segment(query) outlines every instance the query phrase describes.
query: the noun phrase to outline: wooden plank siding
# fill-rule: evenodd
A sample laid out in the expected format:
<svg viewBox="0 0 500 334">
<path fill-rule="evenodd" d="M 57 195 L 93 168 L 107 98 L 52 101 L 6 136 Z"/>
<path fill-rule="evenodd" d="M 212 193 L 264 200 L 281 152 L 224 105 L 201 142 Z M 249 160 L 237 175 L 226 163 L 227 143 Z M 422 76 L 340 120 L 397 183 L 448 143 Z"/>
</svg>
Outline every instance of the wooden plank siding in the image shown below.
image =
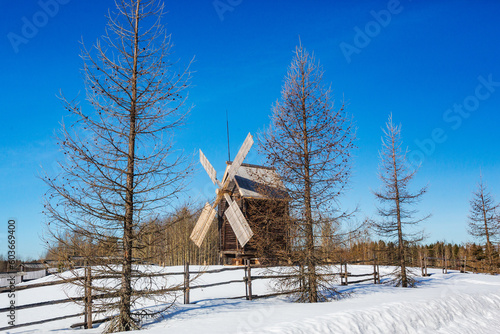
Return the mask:
<svg viewBox="0 0 500 334">
<path fill-rule="evenodd" d="M 287 216 L 288 212 L 288 203 L 285 201 L 279 201 L 241 198 L 237 195 L 233 194 L 232 198 L 239 206 L 254 233 L 254 237 L 242 248 L 239 244 L 235 234 L 225 216 L 224 212 L 228 206 L 226 201 L 222 201 L 219 206 L 219 231 L 221 239 L 220 248 L 222 260 L 222 264 L 234 264 L 233 258 L 247 258 L 264 257 L 269 259 L 273 258 L 276 252 L 282 252 L 289 249 L 289 232 Z"/>
</svg>

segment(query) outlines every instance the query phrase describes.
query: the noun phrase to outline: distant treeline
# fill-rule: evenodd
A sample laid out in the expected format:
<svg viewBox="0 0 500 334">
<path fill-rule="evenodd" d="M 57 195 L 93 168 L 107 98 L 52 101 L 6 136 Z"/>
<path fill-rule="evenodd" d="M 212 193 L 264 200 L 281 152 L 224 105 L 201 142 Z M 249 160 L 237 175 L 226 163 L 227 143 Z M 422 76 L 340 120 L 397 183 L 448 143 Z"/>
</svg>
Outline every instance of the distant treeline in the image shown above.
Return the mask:
<svg viewBox="0 0 500 334">
<path fill-rule="evenodd" d="M 420 267 L 422 264 L 422 259 L 427 257 L 427 262 L 429 266 L 433 266 L 440 267 L 444 265 L 444 258 L 448 261 L 449 268 L 465 264 L 472 271 L 480 272 L 487 271 L 486 260 L 487 260 L 486 247 L 475 243 L 459 244 L 455 244 L 439 242 L 421 245 L 417 244 L 407 246 L 407 258 L 412 267 Z M 371 241 L 357 242 L 348 249 L 345 250 L 344 256 L 347 261 L 357 261 L 368 262 L 375 256 L 380 264 L 392 265 L 398 261 L 395 243 L 382 241 Z M 494 247 L 493 254 L 497 270 L 499 267 L 499 244 Z"/>
<path fill-rule="evenodd" d="M 187 261 L 192 264 L 206 265 L 219 263 L 219 253 L 217 223 L 213 223 L 201 248 L 197 247 L 189 238 L 199 214 L 198 210 L 183 207 L 173 214 L 163 219 L 148 222 L 141 225 L 135 232 L 138 238 L 132 254 L 138 263 L 157 264 L 163 266 L 181 265 Z M 89 248 L 96 257 L 118 257 L 123 249 L 121 238 L 112 236 L 103 236 L 90 242 L 68 233 L 58 244 L 51 246 L 46 253 L 46 259 L 64 262 L 69 258 L 77 258 L 81 255 L 74 251 L 80 249 L 89 254 Z"/>
<path fill-rule="evenodd" d="M 184 206 L 174 214 L 164 219 L 145 223 L 140 230 L 139 241 L 133 252 L 134 257 L 143 263 L 151 263 L 166 266 L 181 265 L 187 261 L 195 265 L 211 265 L 220 264 L 219 249 L 219 237 L 216 220 L 212 225 L 200 249 L 189 238 L 198 217 L 199 211 Z M 412 267 L 421 267 L 423 257 L 428 258 L 428 266 L 443 266 L 442 259 L 447 258 L 449 268 L 458 266 L 460 262 L 466 260 L 470 271 L 488 271 L 482 269 L 482 263 L 487 260 L 486 247 L 475 243 L 459 244 L 436 242 L 428 244 L 413 244 L 406 247 L 406 257 Z M 354 239 L 347 245 L 341 247 L 330 245 L 328 251 L 318 245 L 318 253 L 324 253 L 325 261 L 336 262 L 344 261 L 351 262 L 363 262 L 368 263 L 376 256 L 378 263 L 385 265 L 396 265 L 398 261 L 397 245 L 393 242 L 373 241 L 365 235 L 361 240 Z M 61 245 L 53 245 L 47 252 L 46 259 L 53 260 L 65 260 L 69 257 L 80 255 L 75 253 L 70 253 L 65 249 L 92 248 L 94 253 L 101 256 L 111 256 L 119 254 L 121 247 L 119 238 L 109 237 L 84 246 L 74 247 L 65 247 Z M 71 244 L 83 243 L 68 233 L 66 243 Z M 499 246 L 495 245 L 493 255 L 498 269 L 499 257 Z M 4 265 L 4 261 L 0 261 L 0 269 Z"/>
</svg>

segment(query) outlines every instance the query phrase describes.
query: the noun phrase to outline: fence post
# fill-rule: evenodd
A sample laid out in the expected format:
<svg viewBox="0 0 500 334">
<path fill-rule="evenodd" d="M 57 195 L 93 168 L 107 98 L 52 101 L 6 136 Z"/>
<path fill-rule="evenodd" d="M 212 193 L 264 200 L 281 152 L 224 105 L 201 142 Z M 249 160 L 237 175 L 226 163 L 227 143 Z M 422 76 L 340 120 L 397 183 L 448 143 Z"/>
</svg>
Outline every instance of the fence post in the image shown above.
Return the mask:
<svg viewBox="0 0 500 334">
<path fill-rule="evenodd" d="M 444 272 L 445 274 L 449 273 L 447 271 L 448 267 L 448 263 L 446 257 L 444 260 Z"/>
<path fill-rule="evenodd" d="M 92 289 L 91 285 L 92 278 L 91 267 L 86 260 L 84 268 L 84 281 L 85 303 L 85 328 L 90 330 L 93 326 L 92 319 Z"/>
<path fill-rule="evenodd" d="M 244 264 L 244 276 L 245 288 L 245 292 L 246 300 L 249 300 L 248 289 L 248 281 L 247 268 L 247 264 L 245 259 Z"/>
<path fill-rule="evenodd" d="M 343 263 L 341 259 L 340 266 L 340 275 L 341 285 L 344 285 L 343 267 Z"/>
<path fill-rule="evenodd" d="M 304 286 L 303 282 L 304 276 L 304 272 L 302 264 L 299 264 L 299 289 L 302 293 Z"/>
<path fill-rule="evenodd" d="M 251 269 L 251 263 L 250 259 L 247 259 L 247 276 L 248 292 L 248 296 L 249 300 L 252 300 L 252 286 Z"/>
<path fill-rule="evenodd" d="M 347 260 L 344 264 L 344 268 L 345 282 L 344 280 L 345 285 L 348 285 L 348 277 L 347 264 Z"/>
<path fill-rule="evenodd" d="M 421 276 L 423 277 L 424 275 L 424 271 L 423 258 L 421 254 L 422 253 L 419 253 L 421 268 Z"/>
<path fill-rule="evenodd" d="M 424 268 L 425 272 L 424 276 L 428 276 L 427 265 L 427 257 L 424 257 Z"/>
<path fill-rule="evenodd" d="M 377 261 L 377 280 L 379 285 L 380 283 L 381 278 L 380 275 L 380 271 L 379 264 Z"/>
<path fill-rule="evenodd" d="M 374 278 L 374 284 L 377 284 L 377 263 L 376 254 L 374 251 L 373 256 L 373 262 Z"/>
<path fill-rule="evenodd" d="M 184 304 L 189 304 L 190 302 L 190 290 L 189 283 L 190 279 L 189 268 L 189 261 L 186 261 L 184 265 L 184 290 L 183 288 L 184 296 Z"/>
</svg>

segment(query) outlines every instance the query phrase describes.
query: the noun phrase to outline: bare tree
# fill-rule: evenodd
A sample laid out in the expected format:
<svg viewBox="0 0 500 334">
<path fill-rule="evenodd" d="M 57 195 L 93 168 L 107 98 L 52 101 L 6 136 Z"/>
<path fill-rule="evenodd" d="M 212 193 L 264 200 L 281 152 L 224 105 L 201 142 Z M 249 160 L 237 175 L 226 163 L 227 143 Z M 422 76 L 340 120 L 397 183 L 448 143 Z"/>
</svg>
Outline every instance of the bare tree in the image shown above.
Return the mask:
<svg viewBox="0 0 500 334">
<path fill-rule="evenodd" d="M 487 186 L 483 182 L 481 177 L 477 190 L 473 193 L 473 197 L 470 202 L 470 209 L 468 229 L 469 234 L 475 237 L 486 241 L 486 255 L 491 271 L 495 263 L 492 242 L 497 239 L 500 234 L 500 218 L 497 211 L 500 205 L 496 203 L 491 193 L 487 190 Z"/>
<path fill-rule="evenodd" d="M 338 201 L 348 182 L 351 172 L 351 153 L 355 136 L 353 126 L 344 109 L 343 103 L 337 110 L 333 104 L 331 89 L 323 85 L 323 69 L 315 60 L 300 44 L 295 51 L 295 56 L 288 71 L 281 93 L 281 99 L 273 106 L 270 126 L 259 138 L 261 152 L 265 155 L 268 165 L 275 168 L 286 187 L 290 197 L 290 215 L 292 219 L 292 262 L 300 264 L 302 294 L 299 300 L 313 302 L 324 299 L 321 290 L 321 276 L 317 271 L 317 266 L 323 263 L 322 254 L 319 250 L 323 238 L 329 238 L 346 213 L 340 211 Z M 286 283 L 294 287 L 293 282 Z M 333 227 L 325 228 L 325 224 Z"/>
<path fill-rule="evenodd" d="M 94 288 L 96 292 L 109 293 L 112 297 L 101 308 L 110 312 L 118 309 L 118 316 L 109 324 L 108 331 L 126 331 L 138 328 L 140 314 L 133 311 L 135 301 L 146 296 L 144 273 L 135 265 L 134 254 L 143 247 L 138 241 L 147 222 L 156 220 L 159 212 L 169 205 L 181 190 L 190 167 L 184 155 L 174 149 L 172 140 L 175 130 L 181 125 L 188 110 L 184 93 L 190 79 L 189 66 L 179 71 L 169 59 L 172 43 L 161 22 L 164 6 L 153 0 L 115 0 L 116 12 L 110 14 L 106 34 L 90 49 L 83 47 L 84 75 L 88 103 L 82 106 L 77 102 L 63 98 L 63 103 L 74 119 L 70 128 L 63 125 L 57 141 L 67 160 L 60 164 L 60 173 L 55 176 L 42 176 L 49 188 L 45 203 L 49 235 L 70 250 L 73 255 L 79 256 L 98 273 L 118 276 L 116 283 Z M 108 243 L 118 256 L 96 256 L 95 246 L 100 243 Z M 68 242 L 64 236 L 68 231 L 80 242 Z"/>
<path fill-rule="evenodd" d="M 395 126 L 390 115 L 382 139 L 382 148 L 380 155 L 379 177 L 382 182 L 382 189 L 373 193 L 382 204 L 378 209 L 378 214 L 382 217 L 381 221 L 374 223 L 375 230 L 382 236 L 394 240 L 397 248 L 397 255 L 398 267 L 396 271 L 396 285 L 404 287 L 414 286 L 415 281 L 408 267 L 408 247 L 422 240 L 423 236 L 422 232 L 411 229 L 430 216 L 419 219 L 413 218 L 417 211 L 411 208 L 420 201 L 422 196 L 426 193 L 427 187 L 422 188 L 415 192 L 409 191 L 409 185 L 418 171 L 410 169 L 406 158 L 407 150 L 402 150 L 401 125 Z"/>
</svg>

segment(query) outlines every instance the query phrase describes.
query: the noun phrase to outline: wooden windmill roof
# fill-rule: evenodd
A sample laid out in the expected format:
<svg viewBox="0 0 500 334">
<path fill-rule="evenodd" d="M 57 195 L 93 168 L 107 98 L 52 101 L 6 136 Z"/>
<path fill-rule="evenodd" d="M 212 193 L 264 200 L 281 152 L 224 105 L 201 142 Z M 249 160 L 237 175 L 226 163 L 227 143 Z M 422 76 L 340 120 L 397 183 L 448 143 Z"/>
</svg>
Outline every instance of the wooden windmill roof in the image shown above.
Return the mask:
<svg viewBox="0 0 500 334">
<path fill-rule="evenodd" d="M 288 200 L 289 198 L 284 185 L 274 168 L 248 164 L 242 164 L 235 175 L 235 183 L 241 197 L 245 198 L 264 199 L 269 199 Z M 227 166 L 225 176 L 229 167 L 233 162 L 227 162 Z"/>
</svg>

